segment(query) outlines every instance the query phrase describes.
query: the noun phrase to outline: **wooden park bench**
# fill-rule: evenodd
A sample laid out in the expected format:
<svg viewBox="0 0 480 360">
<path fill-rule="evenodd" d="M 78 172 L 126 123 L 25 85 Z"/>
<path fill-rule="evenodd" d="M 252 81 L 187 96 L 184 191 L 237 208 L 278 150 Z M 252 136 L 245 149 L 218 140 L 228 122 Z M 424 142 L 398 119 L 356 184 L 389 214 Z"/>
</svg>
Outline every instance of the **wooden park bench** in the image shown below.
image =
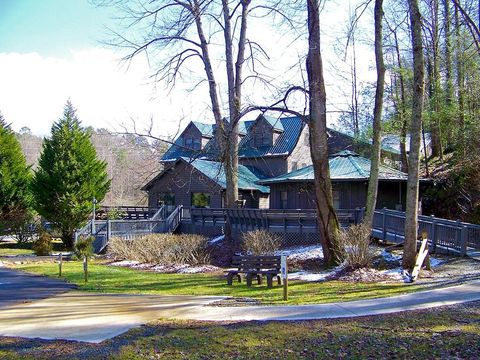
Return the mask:
<svg viewBox="0 0 480 360">
<path fill-rule="evenodd" d="M 240 283 L 241 281 L 241 274 L 245 274 L 247 286 L 251 286 L 253 277 L 257 277 L 257 283 L 261 286 L 263 274 L 267 279 L 267 288 L 273 288 L 273 278 L 277 277 L 278 284 L 281 285 L 281 256 L 234 256 L 232 259 L 232 269 L 227 272 L 227 284 L 232 285 L 235 275 Z"/>
</svg>

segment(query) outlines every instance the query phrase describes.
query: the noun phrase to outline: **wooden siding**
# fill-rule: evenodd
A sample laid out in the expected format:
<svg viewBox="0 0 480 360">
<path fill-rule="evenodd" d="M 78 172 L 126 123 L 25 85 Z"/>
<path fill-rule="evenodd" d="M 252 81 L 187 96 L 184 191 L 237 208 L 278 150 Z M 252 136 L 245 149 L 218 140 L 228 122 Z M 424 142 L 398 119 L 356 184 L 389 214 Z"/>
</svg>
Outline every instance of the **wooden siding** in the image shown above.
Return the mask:
<svg viewBox="0 0 480 360">
<path fill-rule="evenodd" d="M 224 191 L 220 186 L 210 179 L 194 169 L 190 165 L 180 162 L 175 165 L 172 165 L 166 173 L 154 182 L 148 192 L 148 202 L 150 207 L 156 207 L 161 196 L 165 193 L 173 193 L 175 197 L 175 205 L 182 205 L 187 208 L 191 207 L 191 193 L 210 193 L 210 207 L 215 208 L 223 207 L 224 203 Z M 240 190 L 239 193 L 245 201 L 245 207 L 252 208 L 257 208 L 261 205 L 268 208 L 268 195 L 262 194 L 258 191 L 254 191 Z"/>
<path fill-rule="evenodd" d="M 183 162 L 179 162 L 174 166 L 152 185 L 148 192 L 149 206 L 154 207 L 158 205 L 158 200 L 162 193 L 171 192 L 175 194 L 175 205 L 182 205 L 185 207 L 191 207 L 191 193 L 194 192 L 210 193 L 210 207 L 222 207 L 222 189 L 213 181 Z"/>
<path fill-rule="evenodd" d="M 315 197 L 312 183 L 280 183 L 269 186 L 271 190 L 270 197 L 270 209 L 282 209 L 281 194 L 282 190 L 287 192 L 287 209 L 315 209 Z M 339 209 L 353 209 L 365 206 L 366 202 L 367 186 L 367 182 L 363 181 L 339 181 L 333 183 L 333 191 L 339 191 Z M 398 182 L 380 182 L 378 195 L 377 208 L 384 208 L 395 209 L 399 201 L 400 185 L 402 193 L 402 204 L 405 205 L 405 185 Z"/>
<path fill-rule="evenodd" d="M 304 126 L 302 131 L 297 142 L 296 146 L 289 157 L 288 156 L 287 172 L 290 172 L 296 170 L 294 167 L 295 163 L 296 163 L 298 169 L 305 167 L 312 164 L 310 152 L 310 148 L 308 142 L 308 127 Z"/>
<path fill-rule="evenodd" d="M 267 177 L 273 177 L 284 174 L 288 172 L 288 158 L 275 156 L 276 157 L 266 157 L 250 158 L 239 158 L 239 163 L 248 166 L 252 166 L 259 170 L 263 174 Z"/>
<path fill-rule="evenodd" d="M 261 116 L 251 127 L 249 130 L 251 137 L 249 141 L 249 146 L 253 147 L 272 146 L 274 142 L 274 137 L 273 135 L 274 131 L 271 125 Z M 263 141 L 267 141 L 269 143 L 264 143 Z"/>
</svg>

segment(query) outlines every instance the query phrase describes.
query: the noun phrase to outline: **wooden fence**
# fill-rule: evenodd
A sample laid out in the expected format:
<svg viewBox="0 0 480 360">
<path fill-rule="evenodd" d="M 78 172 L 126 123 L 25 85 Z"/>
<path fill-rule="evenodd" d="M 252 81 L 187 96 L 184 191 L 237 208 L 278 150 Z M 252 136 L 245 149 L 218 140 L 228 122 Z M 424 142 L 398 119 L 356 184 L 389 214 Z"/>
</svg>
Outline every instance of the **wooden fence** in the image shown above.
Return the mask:
<svg viewBox="0 0 480 360">
<path fill-rule="evenodd" d="M 431 251 L 434 252 L 440 249 L 444 251 L 457 253 L 463 256 L 467 254 L 469 251 L 480 250 L 480 225 L 473 224 L 439 218 L 432 216 L 425 216 L 421 215 L 418 217 L 419 225 L 419 234 L 426 230 L 428 237 Z M 396 243 L 404 242 L 405 213 L 387 209 L 382 209 L 375 211 L 372 235 L 380 239 Z"/>
<path fill-rule="evenodd" d="M 227 221 L 231 224 L 232 228 L 241 231 L 247 231 L 260 229 L 272 232 L 283 233 L 314 233 L 318 232 L 318 221 L 315 209 L 287 209 L 283 210 L 275 209 L 254 209 L 240 208 L 236 209 L 214 208 L 189 208 L 190 222 L 196 226 L 224 226 Z M 337 215 L 342 226 L 346 226 L 357 223 L 363 218 L 364 210 L 359 208 L 357 209 L 341 209 L 337 210 Z"/>
<path fill-rule="evenodd" d="M 142 206 L 101 206 L 97 211 L 96 216 L 97 220 L 106 220 L 109 213 L 114 213 L 118 216 L 123 220 L 146 220 L 153 216 L 158 210 L 158 208 L 154 208 Z"/>
<path fill-rule="evenodd" d="M 224 226 L 228 220 L 232 228 L 243 232 L 260 229 L 272 232 L 288 234 L 294 233 L 309 234 L 318 232 L 318 222 L 315 210 L 301 210 L 289 209 L 285 210 L 267 209 L 256 209 L 192 208 L 188 210 L 190 223 L 195 226 L 207 227 L 212 226 Z M 470 251 L 480 251 L 480 225 L 471 224 L 458 221 L 454 221 L 428 216 L 421 216 L 419 218 L 419 236 L 423 230 L 427 232 L 431 251 L 452 252 L 464 256 Z M 375 210 L 372 236 L 389 242 L 400 243 L 404 241 L 405 213 L 387 209 Z M 337 215 L 342 226 L 343 227 L 358 223 L 363 219 L 365 209 L 337 209 Z"/>
</svg>

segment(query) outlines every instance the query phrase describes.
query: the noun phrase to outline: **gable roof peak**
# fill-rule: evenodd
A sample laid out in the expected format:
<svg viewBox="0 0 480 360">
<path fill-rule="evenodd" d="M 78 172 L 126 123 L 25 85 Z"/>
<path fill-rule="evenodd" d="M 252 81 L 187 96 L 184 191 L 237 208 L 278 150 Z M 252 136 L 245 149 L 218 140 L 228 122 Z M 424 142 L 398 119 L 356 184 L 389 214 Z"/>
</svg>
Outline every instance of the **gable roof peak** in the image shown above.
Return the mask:
<svg viewBox="0 0 480 360">
<path fill-rule="evenodd" d="M 263 118 L 265 121 L 271 125 L 273 129 L 278 131 L 282 132 L 284 131 L 284 127 L 281 121 L 281 118 L 279 117 L 273 117 L 265 114 L 261 114 L 258 118 L 259 119 Z"/>
<path fill-rule="evenodd" d="M 345 149 L 345 150 L 340 151 L 334 154 L 333 153 L 333 157 L 359 157 L 359 154 L 353 151 Z"/>
</svg>

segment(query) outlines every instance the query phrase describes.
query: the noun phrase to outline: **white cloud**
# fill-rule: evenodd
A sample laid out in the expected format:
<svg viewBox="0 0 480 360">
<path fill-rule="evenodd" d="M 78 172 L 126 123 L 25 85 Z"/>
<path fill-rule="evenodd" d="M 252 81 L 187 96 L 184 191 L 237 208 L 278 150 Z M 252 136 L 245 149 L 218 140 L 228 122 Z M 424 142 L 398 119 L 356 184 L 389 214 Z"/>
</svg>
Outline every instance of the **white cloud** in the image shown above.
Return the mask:
<svg viewBox="0 0 480 360">
<path fill-rule="evenodd" d="M 152 71 L 143 56 L 137 57 L 128 69 L 118 61 L 120 55 L 112 49 L 92 48 L 73 52 L 69 58 L 44 57 L 36 53 L 21 54 L 17 53 L 0 53 L 0 109 L 7 121 L 12 123 L 15 130 L 27 125 L 35 134 L 48 135 L 53 122 L 61 117 L 65 102 L 70 97 L 84 125 L 99 128 L 120 129 L 120 124 L 131 124 L 130 118 L 134 118 L 143 128 L 153 116 L 155 126 L 154 133 L 161 136 L 170 136 L 175 134 L 182 119 L 180 127 L 190 120 L 211 121 L 208 93 L 205 81 L 193 94 L 186 91 L 193 84 L 180 84 L 170 93 L 159 83 L 156 89 L 149 78 Z M 349 69 L 348 62 L 344 64 L 333 51 L 333 45 L 338 42 L 332 22 L 339 17 L 326 17 L 323 25 L 327 34 L 322 35 L 322 50 L 324 58 L 328 108 L 333 113 L 329 117 L 330 122 L 335 121 L 339 110 L 345 109 L 351 85 L 339 79 L 339 72 Z M 305 40 L 292 46 L 290 38 L 268 30 L 265 24 L 254 24 L 255 32 L 266 46 L 271 58 L 267 69 L 272 77 L 301 85 L 301 79 L 298 72 L 285 70 L 298 61 L 297 56 L 305 55 Z M 372 68 L 373 53 L 370 46 L 359 44 L 357 50 L 358 75 L 364 80 L 374 80 L 375 74 Z M 248 84 L 243 93 L 246 102 L 268 104 L 272 101 L 258 82 Z M 220 87 L 225 84 L 224 64 L 217 63 L 216 68 L 220 71 L 217 77 Z M 199 71 L 203 76 L 203 67 L 193 65 L 194 72 Z M 214 53 L 216 58 L 222 58 L 218 49 Z M 221 101 L 226 101 L 225 94 L 220 94 Z M 299 101 L 299 109 L 303 108 L 303 101 Z M 333 69 L 330 64 L 337 65 Z"/>
<path fill-rule="evenodd" d="M 47 135 L 53 122 L 61 117 L 65 102 L 70 97 L 78 112 L 79 117 L 85 126 L 118 128 L 121 123 L 130 124 L 130 117 L 142 124 L 148 123 L 150 116 L 154 117 L 157 132 L 166 135 L 173 134 L 177 128 L 179 119 L 182 115 L 191 116 L 195 108 L 190 99 L 180 90 L 170 95 L 165 91 L 155 91 L 148 78 L 150 71 L 148 64 L 140 58 L 127 69 L 119 63 L 117 54 L 110 50 L 100 49 L 90 49 L 73 53 L 70 59 L 43 57 L 36 53 L 23 54 L 13 53 L 0 53 L 0 110 L 8 122 L 17 130 L 24 126 L 31 128 L 34 133 Z"/>
</svg>

